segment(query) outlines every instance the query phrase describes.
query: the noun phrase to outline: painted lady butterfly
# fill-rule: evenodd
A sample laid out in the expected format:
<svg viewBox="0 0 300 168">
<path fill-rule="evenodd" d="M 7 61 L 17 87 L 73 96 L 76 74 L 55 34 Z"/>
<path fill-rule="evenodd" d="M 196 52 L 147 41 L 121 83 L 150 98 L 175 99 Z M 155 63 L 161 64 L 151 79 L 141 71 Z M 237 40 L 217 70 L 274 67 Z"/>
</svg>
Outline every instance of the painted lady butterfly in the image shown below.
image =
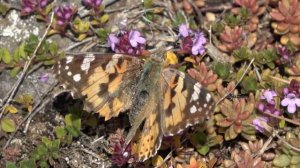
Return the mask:
<svg viewBox="0 0 300 168">
<path fill-rule="evenodd" d="M 132 127 L 127 136 L 126 141 L 127 145 L 135 136 L 138 129 L 142 128 L 141 134 L 137 139 L 137 156 L 138 160 L 143 161 L 155 155 L 161 144 L 163 136 L 171 136 L 179 133 L 184 129 L 188 127 L 201 122 L 213 111 L 214 103 L 210 94 L 198 83 L 194 79 L 175 69 L 169 68 L 164 68 L 163 61 L 153 57 L 149 57 L 143 59 L 127 55 L 119 54 L 106 54 L 87 53 L 81 54 L 67 55 L 65 59 L 59 61 L 54 67 L 58 78 L 68 88 L 74 91 L 75 97 L 84 97 L 87 107 L 103 116 L 107 120 L 117 116 L 122 112 L 130 109 L 129 116 Z"/>
</svg>

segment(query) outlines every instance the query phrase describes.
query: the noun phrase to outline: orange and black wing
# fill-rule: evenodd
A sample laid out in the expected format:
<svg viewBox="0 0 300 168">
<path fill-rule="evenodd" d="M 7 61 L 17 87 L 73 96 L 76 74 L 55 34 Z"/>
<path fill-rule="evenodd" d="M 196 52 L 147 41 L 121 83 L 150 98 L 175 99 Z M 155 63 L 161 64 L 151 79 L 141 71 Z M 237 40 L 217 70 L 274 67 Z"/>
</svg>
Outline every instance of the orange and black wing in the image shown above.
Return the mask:
<svg viewBox="0 0 300 168">
<path fill-rule="evenodd" d="M 164 91 L 163 112 L 161 116 L 162 129 L 164 136 L 171 136 L 177 134 L 181 132 L 188 127 L 204 121 L 204 119 L 208 117 L 209 113 L 213 112 L 214 103 L 211 96 L 208 91 L 193 79 L 189 76 L 175 69 L 168 68 L 163 70 L 162 75 L 162 90 Z"/>
<path fill-rule="evenodd" d="M 119 115 L 119 113 L 131 108 L 132 102 L 132 98 L 135 93 L 136 84 L 142 71 L 142 62 L 137 58 L 130 56 L 119 54 L 102 54 L 86 53 L 84 54 L 68 55 L 57 63 L 54 67 L 58 80 L 64 84 L 66 88 L 72 90 L 77 97 L 85 97 L 85 102 L 87 107 L 103 116 L 106 120 Z"/>
</svg>

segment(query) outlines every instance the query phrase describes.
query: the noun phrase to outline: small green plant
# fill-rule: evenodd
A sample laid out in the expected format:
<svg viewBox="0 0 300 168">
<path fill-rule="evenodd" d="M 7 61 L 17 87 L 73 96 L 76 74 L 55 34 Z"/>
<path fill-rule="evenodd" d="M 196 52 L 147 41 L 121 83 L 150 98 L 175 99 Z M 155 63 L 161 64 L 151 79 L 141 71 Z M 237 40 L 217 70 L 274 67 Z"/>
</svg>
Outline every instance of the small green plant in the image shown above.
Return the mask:
<svg viewBox="0 0 300 168">
<path fill-rule="evenodd" d="M 50 140 L 46 137 L 42 137 L 42 143 L 38 145 L 36 149 L 33 151 L 29 159 L 25 159 L 21 161 L 20 162 L 18 167 L 23 168 L 30 168 L 37 167 L 46 168 L 50 167 L 54 165 L 55 161 L 59 156 L 59 152 L 60 140 L 58 139 L 52 141 Z M 6 168 L 13 168 L 17 167 L 16 165 L 10 162 L 7 162 L 6 164 Z"/>
<path fill-rule="evenodd" d="M 9 69 L 10 71 L 10 75 L 11 77 L 15 77 L 21 70 L 25 63 L 28 59 L 34 52 L 39 42 L 39 41 L 38 37 L 32 34 L 31 34 L 27 40 L 19 45 L 14 51 L 12 55 L 7 48 L 0 48 L 0 72 L 4 69 Z M 58 45 L 53 42 L 43 41 L 36 54 L 36 56 L 34 62 L 41 62 L 45 65 L 51 65 L 55 63 L 54 59 L 58 54 Z"/>
<path fill-rule="evenodd" d="M 227 79 L 229 77 L 230 73 L 230 71 L 231 65 L 227 63 L 225 64 L 219 62 L 215 62 L 217 63 L 213 64 L 213 69 L 219 77 L 223 79 Z"/>
<path fill-rule="evenodd" d="M 66 114 L 65 119 L 65 126 L 60 126 L 55 128 L 55 132 L 58 139 L 60 139 L 62 143 L 64 143 L 68 144 L 72 143 L 73 138 L 75 137 L 75 138 L 79 136 L 80 135 L 81 123 L 81 119 L 82 111 L 74 108 L 73 107 L 70 111 L 70 113 Z"/>
<path fill-rule="evenodd" d="M 234 15 L 230 13 L 231 14 L 227 14 L 224 19 L 228 26 L 231 26 L 229 27 L 234 28 L 236 26 L 238 26 L 242 24 L 242 20 L 240 16 L 234 16 Z"/>
</svg>

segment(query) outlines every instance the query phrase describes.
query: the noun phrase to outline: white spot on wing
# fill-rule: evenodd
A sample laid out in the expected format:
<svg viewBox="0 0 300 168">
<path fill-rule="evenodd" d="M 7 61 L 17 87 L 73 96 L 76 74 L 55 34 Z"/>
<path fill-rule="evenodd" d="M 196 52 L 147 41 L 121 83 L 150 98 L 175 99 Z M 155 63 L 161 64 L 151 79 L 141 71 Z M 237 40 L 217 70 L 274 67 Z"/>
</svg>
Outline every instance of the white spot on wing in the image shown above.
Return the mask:
<svg viewBox="0 0 300 168">
<path fill-rule="evenodd" d="M 65 70 L 69 70 L 69 66 L 67 66 L 66 65 Z"/>
<path fill-rule="evenodd" d="M 73 75 L 72 74 L 72 72 L 68 71 L 67 74 L 69 76 Z"/>
<path fill-rule="evenodd" d="M 199 99 L 199 95 L 201 91 L 201 89 L 200 91 L 201 85 L 199 83 L 195 83 L 194 88 L 193 86 L 194 90 L 194 91 L 190 100 L 190 102 L 195 101 L 197 101 Z"/>
<path fill-rule="evenodd" d="M 89 54 L 84 58 L 82 63 L 81 66 L 81 70 L 85 71 L 87 74 L 90 67 L 91 62 L 95 60 L 95 58 L 94 54 L 90 54 L 92 53 Z"/>
<path fill-rule="evenodd" d="M 192 113 L 192 114 L 196 112 L 197 110 L 197 108 L 193 105 L 190 109 L 190 113 Z"/>
<path fill-rule="evenodd" d="M 211 98 L 211 96 L 212 95 L 208 94 L 206 96 L 206 101 L 209 102 Z"/>
<path fill-rule="evenodd" d="M 192 95 L 192 97 L 190 101 L 190 102 L 198 100 L 199 96 L 197 92 L 195 90 Z"/>
<path fill-rule="evenodd" d="M 79 74 L 77 74 L 73 76 L 73 80 L 76 82 L 79 82 L 81 79 L 81 75 Z"/>
<path fill-rule="evenodd" d="M 118 58 L 122 57 L 122 55 L 120 54 L 114 54 L 112 57 L 112 58 L 108 63 L 106 66 L 105 70 L 110 73 L 113 73 L 115 69 L 114 70 L 114 66 L 118 63 Z"/>
<path fill-rule="evenodd" d="M 72 62 L 74 58 L 73 56 L 67 56 L 66 59 L 66 64 L 68 64 Z"/>
</svg>

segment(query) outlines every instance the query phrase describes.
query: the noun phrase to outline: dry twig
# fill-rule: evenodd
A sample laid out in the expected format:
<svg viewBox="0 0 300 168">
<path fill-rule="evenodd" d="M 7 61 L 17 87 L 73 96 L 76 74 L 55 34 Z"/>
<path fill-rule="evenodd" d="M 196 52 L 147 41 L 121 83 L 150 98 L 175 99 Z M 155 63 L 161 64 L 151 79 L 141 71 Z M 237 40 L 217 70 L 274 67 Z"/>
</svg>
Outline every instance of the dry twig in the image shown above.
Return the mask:
<svg viewBox="0 0 300 168">
<path fill-rule="evenodd" d="M 1 119 L 3 114 L 5 110 L 5 106 L 9 104 L 15 95 L 22 82 L 25 77 L 30 66 L 33 60 L 35 59 L 36 55 L 36 54 L 42 43 L 46 37 L 50 29 L 51 25 L 53 21 L 54 16 L 54 12 L 52 12 L 51 17 L 51 19 L 47 28 L 38 44 L 35 49 L 32 55 L 29 60 L 25 63 L 23 70 L 19 79 L 18 80 L 9 92 L 8 94 L 3 100 L 1 107 L 2 109 L 0 115 L 0 119 Z"/>
</svg>

